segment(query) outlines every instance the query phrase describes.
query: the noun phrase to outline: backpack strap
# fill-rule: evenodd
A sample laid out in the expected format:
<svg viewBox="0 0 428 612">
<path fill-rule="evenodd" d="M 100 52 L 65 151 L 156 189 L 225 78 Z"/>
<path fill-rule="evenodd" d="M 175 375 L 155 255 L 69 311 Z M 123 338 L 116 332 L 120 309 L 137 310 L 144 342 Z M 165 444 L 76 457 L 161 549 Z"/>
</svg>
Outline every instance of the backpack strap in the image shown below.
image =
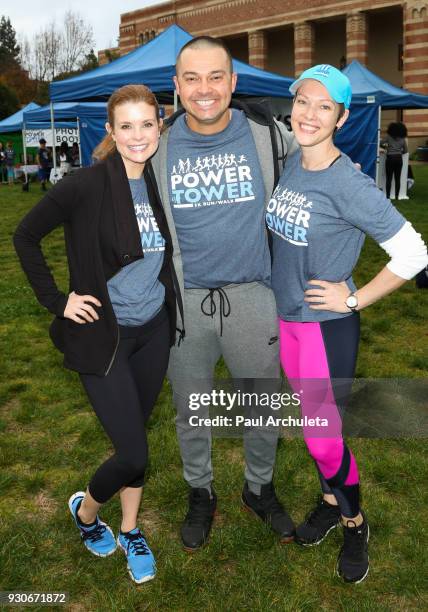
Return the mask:
<svg viewBox="0 0 428 612">
<path fill-rule="evenodd" d="M 236 108 L 243 111 L 248 118 L 262 125 L 268 126 L 270 135 L 273 161 L 274 175 L 274 188 L 276 187 L 285 164 L 287 156 L 284 139 L 278 124 L 275 120 L 268 100 L 264 99 L 257 101 L 238 99 L 232 99 L 231 107 Z M 279 154 L 278 143 L 280 143 L 281 150 Z"/>
</svg>

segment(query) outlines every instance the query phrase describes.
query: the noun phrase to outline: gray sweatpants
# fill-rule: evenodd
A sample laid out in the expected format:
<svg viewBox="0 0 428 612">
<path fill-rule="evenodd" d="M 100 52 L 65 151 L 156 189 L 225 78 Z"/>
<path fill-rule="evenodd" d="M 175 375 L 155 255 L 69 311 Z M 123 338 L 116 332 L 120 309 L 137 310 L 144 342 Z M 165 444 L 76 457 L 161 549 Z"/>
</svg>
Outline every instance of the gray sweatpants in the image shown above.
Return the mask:
<svg viewBox="0 0 428 612">
<path fill-rule="evenodd" d="M 209 487 L 213 478 L 211 458 L 211 427 L 194 427 L 189 422 L 189 416 L 208 417 L 210 408 L 200 407 L 197 413 L 189 411 L 189 395 L 193 393 L 210 392 L 212 388 L 215 365 L 222 354 L 233 379 L 277 379 L 279 384 L 279 356 L 278 323 L 275 300 L 272 291 L 261 283 L 253 282 L 248 284 L 230 285 L 223 287 L 230 303 L 230 315 L 222 320 L 223 330 L 220 336 L 220 299 L 218 293 L 213 294 L 217 312 L 211 317 L 201 311 L 201 302 L 208 295 L 209 289 L 185 289 L 184 294 L 184 304 L 186 337 L 182 343 L 171 350 L 168 374 L 172 386 L 176 411 L 176 428 L 184 470 L 184 478 L 191 487 Z M 257 491 L 261 485 L 269 483 L 272 479 L 279 430 L 271 427 L 254 427 L 244 429 L 244 445 L 246 465 L 245 477 L 252 490 Z M 208 299 L 204 309 L 209 310 Z"/>
</svg>

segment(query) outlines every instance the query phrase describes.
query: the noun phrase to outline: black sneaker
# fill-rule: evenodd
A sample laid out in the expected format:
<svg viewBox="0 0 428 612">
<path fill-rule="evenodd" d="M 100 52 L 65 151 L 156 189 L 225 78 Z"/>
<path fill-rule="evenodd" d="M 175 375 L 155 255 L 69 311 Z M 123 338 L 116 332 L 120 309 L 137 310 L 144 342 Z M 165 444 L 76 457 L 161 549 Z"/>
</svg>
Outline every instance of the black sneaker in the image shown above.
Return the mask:
<svg viewBox="0 0 428 612">
<path fill-rule="evenodd" d="M 296 543 L 306 546 L 312 546 L 320 544 L 332 529 L 333 529 L 340 523 L 341 517 L 341 513 L 338 506 L 332 505 L 320 497 L 318 504 L 307 516 L 304 522 L 297 527 L 295 538 Z"/>
<path fill-rule="evenodd" d="M 207 489 L 203 488 L 192 488 L 189 494 L 189 509 L 181 528 L 181 536 L 184 547 L 184 549 L 190 552 L 194 551 L 200 548 L 207 542 L 216 509 L 217 499 L 216 494 L 212 488 L 211 495 Z"/>
<path fill-rule="evenodd" d="M 358 528 L 352 520 L 347 520 L 347 526 L 343 526 L 344 538 L 344 543 L 340 551 L 338 559 L 337 568 L 338 575 L 342 577 L 345 582 L 356 583 L 362 582 L 366 577 L 369 571 L 368 543 L 369 537 L 369 526 L 363 514 L 363 522 Z"/>
<path fill-rule="evenodd" d="M 253 513 L 271 527 L 273 531 L 279 535 L 281 543 L 290 543 L 294 538 L 295 526 L 291 518 L 276 496 L 275 490 L 272 482 L 261 486 L 261 494 L 257 495 L 250 491 L 246 482 L 242 494 L 242 502 L 245 508 Z"/>
</svg>

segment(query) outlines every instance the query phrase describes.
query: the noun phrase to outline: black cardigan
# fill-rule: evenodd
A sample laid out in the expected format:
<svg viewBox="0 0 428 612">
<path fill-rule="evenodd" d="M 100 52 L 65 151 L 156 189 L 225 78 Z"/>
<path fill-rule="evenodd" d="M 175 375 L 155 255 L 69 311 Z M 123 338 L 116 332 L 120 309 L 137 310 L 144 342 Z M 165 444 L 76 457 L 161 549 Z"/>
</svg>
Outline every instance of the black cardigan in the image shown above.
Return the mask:
<svg viewBox="0 0 428 612">
<path fill-rule="evenodd" d="M 81 169 L 71 176 L 63 179 L 49 191 L 46 195 L 22 220 L 14 235 L 14 244 L 24 270 L 39 302 L 56 316 L 50 328 L 50 335 L 56 347 L 64 353 L 64 366 L 82 373 L 90 373 L 102 376 L 107 374 L 113 362 L 119 338 L 118 324 L 108 294 L 107 281 L 123 267 L 144 256 L 129 184 L 121 156 L 116 152 L 103 161 L 89 168 Z M 94 306 L 100 319 L 91 323 L 79 324 L 63 317 L 68 295 L 60 292 L 46 263 L 40 245 L 41 239 L 63 223 L 70 279 L 69 290 L 94 296 L 101 302 L 101 308 Z M 165 287 L 165 302 L 169 313 L 171 345 L 175 342 L 176 310 L 175 288 L 179 291 L 172 262 L 172 242 L 150 162 L 146 162 L 144 173 L 149 198 L 158 227 L 166 243 L 164 261 L 158 278 Z M 178 303 L 181 304 L 181 296 L 177 295 Z"/>
</svg>

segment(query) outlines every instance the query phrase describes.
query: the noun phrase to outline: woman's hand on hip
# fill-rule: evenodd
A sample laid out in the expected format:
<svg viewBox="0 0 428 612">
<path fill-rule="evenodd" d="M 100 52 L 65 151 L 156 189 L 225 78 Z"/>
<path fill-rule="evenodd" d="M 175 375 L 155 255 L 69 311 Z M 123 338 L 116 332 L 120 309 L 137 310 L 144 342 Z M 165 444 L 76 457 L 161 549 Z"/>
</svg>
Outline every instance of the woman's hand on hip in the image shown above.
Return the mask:
<svg viewBox="0 0 428 612">
<path fill-rule="evenodd" d="M 327 310 L 340 313 L 349 313 L 350 311 L 345 302 L 351 291 L 345 281 L 340 282 L 338 283 L 320 280 L 309 280 L 307 284 L 317 285 L 317 288 L 307 289 L 305 292 L 305 296 L 304 301 L 308 303 L 310 308 L 314 310 Z"/>
<path fill-rule="evenodd" d="M 72 320 L 77 323 L 82 324 L 89 322 L 93 322 L 99 319 L 99 316 L 90 303 L 91 303 L 101 308 L 101 304 L 98 299 L 90 295 L 78 295 L 74 291 L 69 294 L 67 303 L 64 312 L 64 317 Z"/>
</svg>

